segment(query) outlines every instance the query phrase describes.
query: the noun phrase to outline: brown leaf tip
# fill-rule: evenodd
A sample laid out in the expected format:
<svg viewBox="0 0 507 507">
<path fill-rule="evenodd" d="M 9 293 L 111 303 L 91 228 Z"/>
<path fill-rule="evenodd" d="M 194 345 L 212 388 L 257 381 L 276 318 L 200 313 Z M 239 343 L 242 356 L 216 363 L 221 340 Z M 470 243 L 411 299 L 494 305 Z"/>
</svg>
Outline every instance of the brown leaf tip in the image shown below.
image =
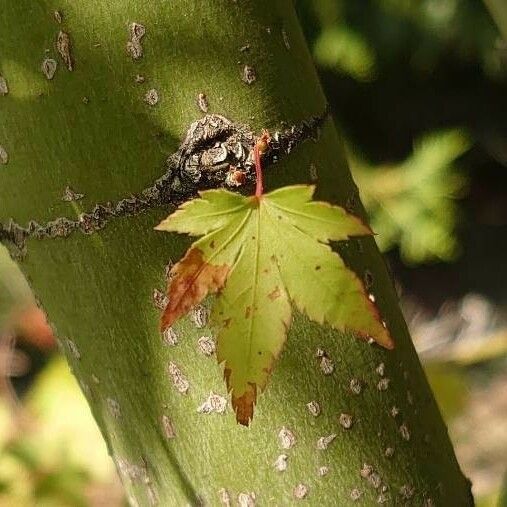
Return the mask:
<svg viewBox="0 0 507 507">
<path fill-rule="evenodd" d="M 234 392 L 232 392 L 231 403 L 233 409 L 236 415 L 236 421 L 243 426 L 248 426 L 253 418 L 254 407 L 257 399 L 257 386 L 253 383 L 249 383 L 246 391 L 240 396 L 235 396 Z M 227 385 L 231 386 L 229 381 L 231 373 L 230 369 L 226 368 L 224 371 L 224 375 Z"/>
<path fill-rule="evenodd" d="M 168 297 L 169 301 L 161 318 L 161 326 L 162 330 L 172 326 L 174 322 L 187 313 L 196 306 L 210 293 L 214 293 L 224 287 L 230 267 L 226 265 L 216 266 L 208 263 L 204 260 L 202 251 L 196 248 L 190 248 L 183 259 L 173 266 L 170 272 L 168 287 Z"/>
</svg>

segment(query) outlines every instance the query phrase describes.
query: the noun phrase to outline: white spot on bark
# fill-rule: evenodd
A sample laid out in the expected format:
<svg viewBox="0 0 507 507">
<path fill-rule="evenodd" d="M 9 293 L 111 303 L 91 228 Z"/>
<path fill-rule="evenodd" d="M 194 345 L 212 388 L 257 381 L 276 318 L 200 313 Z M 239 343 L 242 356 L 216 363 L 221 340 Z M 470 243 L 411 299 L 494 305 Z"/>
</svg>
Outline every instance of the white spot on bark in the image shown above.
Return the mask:
<svg viewBox="0 0 507 507">
<path fill-rule="evenodd" d="M 358 379 L 354 378 L 350 380 L 350 382 L 349 387 L 351 392 L 356 395 L 360 394 L 362 390 L 362 382 Z"/>
<path fill-rule="evenodd" d="M 402 498 L 406 500 L 408 500 L 412 498 L 414 494 L 415 490 L 411 485 L 405 484 L 400 488 L 399 492 Z"/>
<path fill-rule="evenodd" d="M 68 339 L 67 338 L 66 342 L 69 350 L 75 359 L 81 360 L 81 354 L 76 344 L 72 340 Z"/>
<path fill-rule="evenodd" d="M 180 369 L 175 363 L 171 361 L 168 366 L 168 373 L 172 380 L 173 384 L 177 391 L 181 394 L 186 394 L 190 386 L 189 382 Z"/>
<path fill-rule="evenodd" d="M 324 476 L 328 475 L 328 474 L 330 470 L 328 466 L 322 466 L 318 468 L 318 472 L 317 472 L 320 477 L 324 477 Z"/>
<path fill-rule="evenodd" d="M 243 69 L 242 78 L 242 79 L 246 84 L 251 85 L 252 83 L 256 81 L 256 73 L 254 67 L 247 65 L 245 65 Z"/>
<path fill-rule="evenodd" d="M 140 84 L 144 83 L 145 81 L 145 77 L 143 75 L 137 74 L 134 78 L 135 83 Z"/>
<path fill-rule="evenodd" d="M 149 105 L 151 106 L 155 106 L 159 101 L 159 95 L 157 90 L 155 89 L 151 89 L 146 92 L 146 93 L 144 97 L 144 101 Z"/>
<path fill-rule="evenodd" d="M 61 12 L 59 10 L 55 10 L 53 14 L 54 18 L 57 23 L 61 24 L 63 20 L 63 16 Z"/>
<path fill-rule="evenodd" d="M 174 329 L 172 327 L 168 327 L 163 331 L 162 336 L 164 344 L 165 344 L 169 346 L 174 346 L 178 344 L 178 336 Z"/>
<path fill-rule="evenodd" d="M 410 439 L 410 432 L 406 424 L 402 424 L 399 428 L 399 431 L 401 436 L 405 441 L 409 441 Z"/>
<path fill-rule="evenodd" d="M 216 349 L 216 345 L 214 340 L 213 337 L 209 336 L 201 336 L 198 340 L 198 345 L 199 351 L 203 354 L 208 357 L 214 354 Z"/>
<path fill-rule="evenodd" d="M 377 385 L 377 389 L 380 391 L 386 391 L 389 387 L 390 379 L 388 378 L 383 378 L 381 379 L 380 379 Z"/>
<path fill-rule="evenodd" d="M 190 314 L 190 318 L 194 323 L 196 327 L 200 329 L 206 326 L 208 319 L 208 312 L 207 308 L 201 305 L 198 305 L 194 308 L 193 308 Z"/>
<path fill-rule="evenodd" d="M 40 68 L 46 79 L 53 79 L 54 76 L 58 65 L 57 61 L 52 58 L 45 58 L 42 62 Z"/>
<path fill-rule="evenodd" d="M 366 478 L 368 478 L 373 472 L 373 467 L 370 465 L 366 463 L 363 463 L 360 472 L 361 477 Z"/>
<path fill-rule="evenodd" d="M 296 442 L 296 438 L 293 432 L 289 429 L 284 426 L 283 426 L 279 432 L 278 437 L 281 448 L 285 449 L 289 449 L 293 447 L 294 446 Z"/>
<path fill-rule="evenodd" d="M 384 452 L 385 457 L 390 458 L 393 456 L 395 451 L 393 447 L 387 447 Z"/>
<path fill-rule="evenodd" d="M 288 465 L 288 456 L 285 454 L 280 454 L 277 458 L 274 464 L 275 469 L 280 472 L 284 472 L 287 469 Z"/>
<path fill-rule="evenodd" d="M 83 198 L 85 194 L 78 193 L 73 190 L 69 185 L 65 189 L 61 199 L 66 202 L 70 202 L 79 200 Z"/>
<path fill-rule="evenodd" d="M 143 50 L 141 40 L 144 37 L 146 30 L 144 26 L 136 22 L 132 22 L 129 26 L 129 31 L 130 39 L 127 43 L 126 47 L 127 49 L 127 53 L 131 56 L 133 60 L 137 60 L 143 56 Z"/>
<path fill-rule="evenodd" d="M 256 496 L 254 492 L 243 492 L 239 493 L 238 498 L 239 507 L 255 507 L 256 503 L 255 498 L 256 500 Z"/>
<path fill-rule="evenodd" d="M 323 374 L 325 375 L 329 375 L 333 373 L 334 369 L 334 362 L 329 357 L 325 356 L 322 356 L 320 360 L 320 368 Z"/>
<path fill-rule="evenodd" d="M 317 441 L 316 446 L 317 450 L 326 450 L 329 446 L 335 439 L 337 435 L 335 434 L 331 434 L 329 435 L 320 437 Z"/>
<path fill-rule="evenodd" d="M 325 375 L 330 375 L 334 370 L 334 364 L 332 360 L 328 357 L 326 352 L 322 349 L 318 347 L 314 355 L 318 358 L 320 358 L 320 362 L 319 362 L 321 370 Z"/>
<path fill-rule="evenodd" d="M 396 417 L 399 415 L 400 411 L 398 407 L 394 406 L 392 408 L 391 406 L 390 413 L 391 417 L 395 418 Z"/>
<path fill-rule="evenodd" d="M 284 44 L 287 50 L 290 50 L 290 43 L 288 35 L 285 29 L 283 27 L 281 31 Z"/>
<path fill-rule="evenodd" d="M 6 165 L 7 164 L 9 160 L 9 156 L 6 150 L 3 146 L 0 145 L 0 164 Z"/>
<path fill-rule="evenodd" d="M 199 413 L 208 414 L 215 412 L 216 413 L 222 414 L 225 412 L 227 405 L 227 399 L 224 397 L 211 391 L 206 401 L 202 404 L 201 404 L 197 410 Z"/>
<path fill-rule="evenodd" d="M 409 405 L 413 405 L 414 403 L 413 397 L 411 391 L 407 391 L 407 401 Z"/>
<path fill-rule="evenodd" d="M 378 489 L 380 487 L 382 480 L 380 476 L 377 472 L 373 472 L 369 475 L 368 480 L 368 482 L 372 485 L 374 489 Z"/>
<path fill-rule="evenodd" d="M 361 498 L 362 494 L 362 492 L 357 488 L 353 488 L 350 493 L 350 497 L 352 501 L 357 501 Z"/>
<path fill-rule="evenodd" d="M 207 113 L 209 108 L 209 103 L 207 97 L 204 93 L 199 93 L 197 99 L 197 104 L 199 108 L 203 113 Z"/>
<path fill-rule="evenodd" d="M 73 59 L 71 53 L 71 45 L 70 38 L 69 34 L 61 30 L 58 34 L 56 42 L 56 48 L 62 59 L 65 65 L 69 71 L 73 71 Z"/>
<path fill-rule="evenodd" d="M 79 383 L 84 394 L 88 397 L 91 395 L 91 390 L 88 384 L 86 383 L 81 379 L 80 378 Z"/>
<path fill-rule="evenodd" d="M 0 76 L 0 96 L 4 96 L 8 94 L 9 91 L 6 79 L 1 75 Z"/>
<path fill-rule="evenodd" d="M 231 507 L 231 501 L 230 496 L 228 492 L 225 488 L 221 488 L 218 492 L 219 499 L 221 504 L 225 507 Z"/>
<path fill-rule="evenodd" d="M 167 281 L 171 279 L 171 271 L 174 266 L 174 261 L 173 263 L 172 259 L 169 259 L 164 269 L 165 278 Z"/>
<path fill-rule="evenodd" d="M 379 504 L 383 504 L 387 503 L 390 499 L 390 498 L 389 494 L 384 493 L 380 493 L 378 497 L 377 498 L 377 503 Z"/>
<path fill-rule="evenodd" d="M 296 499 L 305 499 L 308 494 L 308 488 L 305 484 L 299 483 L 294 489 L 293 494 Z"/>
<path fill-rule="evenodd" d="M 310 181 L 315 182 L 318 180 L 318 173 L 316 165 L 313 163 L 311 163 L 309 169 Z"/>
<path fill-rule="evenodd" d="M 161 422 L 163 431 L 166 438 L 171 439 L 175 437 L 176 436 L 173 422 L 169 416 L 164 414 L 163 416 L 162 414 Z"/>
<path fill-rule="evenodd" d="M 375 372 L 380 376 L 384 376 L 385 372 L 385 364 L 382 362 L 377 366 Z"/>
<path fill-rule="evenodd" d="M 146 32 L 146 30 L 145 26 L 136 22 L 132 22 L 129 26 L 130 34 L 132 39 L 136 39 L 141 40 L 144 36 Z"/>
<path fill-rule="evenodd" d="M 107 398 L 106 401 L 108 408 L 109 411 L 114 418 L 119 418 L 121 415 L 121 409 L 119 403 L 115 400 L 111 398 Z"/>
<path fill-rule="evenodd" d="M 374 295 L 375 294 L 370 293 L 368 296 L 368 298 L 371 302 L 375 303 L 376 299 Z"/>
<path fill-rule="evenodd" d="M 168 303 L 168 299 L 166 295 L 161 291 L 158 289 L 154 289 L 152 295 L 152 299 L 154 304 L 157 309 L 163 311 L 166 307 Z"/>
<path fill-rule="evenodd" d="M 339 417 L 339 422 L 341 426 L 345 429 L 349 429 L 352 427 L 353 423 L 353 417 L 349 414 L 345 413 L 341 413 Z"/>
<path fill-rule="evenodd" d="M 310 414 L 316 417 L 320 415 L 321 411 L 321 409 L 320 405 L 317 401 L 313 400 L 306 404 L 308 410 Z"/>
</svg>

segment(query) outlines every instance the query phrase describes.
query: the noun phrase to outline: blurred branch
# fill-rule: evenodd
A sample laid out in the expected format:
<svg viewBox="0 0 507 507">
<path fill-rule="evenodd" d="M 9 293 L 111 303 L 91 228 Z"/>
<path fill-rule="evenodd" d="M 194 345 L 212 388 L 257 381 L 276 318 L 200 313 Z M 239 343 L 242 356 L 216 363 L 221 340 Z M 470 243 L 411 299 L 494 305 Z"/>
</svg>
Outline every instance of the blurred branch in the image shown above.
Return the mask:
<svg viewBox="0 0 507 507">
<path fill-rule="evenodd" d="M 483 0 L 490 13 L 492 17 L 496 23 L 505 41 L 507 42 L 507 2 L 504 0 Z"/>
</svg>

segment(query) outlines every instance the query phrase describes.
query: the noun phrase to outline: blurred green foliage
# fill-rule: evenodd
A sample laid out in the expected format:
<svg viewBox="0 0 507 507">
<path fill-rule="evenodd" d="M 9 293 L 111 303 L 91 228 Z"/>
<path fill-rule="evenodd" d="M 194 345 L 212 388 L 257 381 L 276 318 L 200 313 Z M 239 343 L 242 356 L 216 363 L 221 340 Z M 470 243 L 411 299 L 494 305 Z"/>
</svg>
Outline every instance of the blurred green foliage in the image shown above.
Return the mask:
<svg viewBox="0 0 507 507">
<path fill-rule="evenodd" d="M 507 51 L 500 41 L 498 30 L 483 3 L 473 0 L 364 0 L 357 2 L 342 0 L 297 0 L 296 4 L 317 65 L 323 73 L 328 97 L 349 141 L 350 162 L 367 208 L 380 246 L 384 251 L 399 247 L 402 260 L 409 265 L 439 261 L 454 261 L 460 252 L 460 225 L 466 226 L 459 199 L 466 197 L 468 175 L 475 169 L 459 160 L 477 140 L 475 135 L 492 150 L 504 152 L 507 148 L 493 140 L 503 136 L 494 132 L 497 123 L 504 124 L 504 118 L 488 114 L 479 97 L 475 100 L 474 88 L 486 90 L 481 84 L 502 85 L 507 81 Z M 398 140 L 407 137 L 407 126 L 417 133 L 412 153 L 407 153 L 408 146 Z M 385 126 L 384 148 L 372 138 L 384 122 Z M 474 131 L 479 121 L 488 124 L 489 136 Z M 378 103 L 361 100 L 372 91 Z M 468 114 L 465 131 L 455 129 Z M 462 98 L 462 102 L 449 102 L 449 94 Z M 460 119 L 445 126 L 446 116 Z M 358 93 L 354 94 L 351 79 L 357 83 Z M 424 118 L 417 119 L 427 102 Z M 404 85 L 418 90 L 409 93 Z M 338 96 L 344 92 L 348 95 L 343 99 Z"/>
<path fill-rule="evenodd" d="M 458 207 L 455 200 L 461 196 L 466 187 L 466 178 L 455 169 L 454 162 L 471 146 L 467 137 L 460 129 L 430 133 L 416 142 L 412 154 L 403 162 L 396 164 L 371 165 L 349 150 L 349 162 L 363 201 L 371 218 L 371 226 L 377 235 L 376 240 L 382 250 L 388 250 L 394 246 L 399 245 L 401 256 L 407 264 L 419 263 L 434 259 L 449 261 L 454 259 L 458 251 L 458 244 L 455 234 L 458 212 Z"/>
<path fill-rule="evenodd" d="M 506 70 L 502 62 L 504 56 L 498 47 L 498 32 L 482 3 L 475 0 L 363 0 L 359 1 L 339 0 L 297 0 L 296 4 L 311 44 L 317 64 L 337 70 L 358 79 L 372 79 L 375 75 L 375 69 L 383 73 L 403 59 L 408 59 L 412 67 L 422 72 L 432 72 L 439 60 L 451 52 L 456 59 L 475 60 L 490 77 L 505 77 Z"/>
<path fill-rule="evenodd" d="M 90 504 L 87 492 L 91 487 L 109 489 L 114 481 L 114 466 L 107 454 L 106 447 L 85 400 L 62 357 L 56 356 L 37 377 L 21 404 L 15 405 L 4 396 L 0 401 L 0 506 L 84 507 Z M 120 505 L 121 493 L 116 484 L 116 501 L 107 505 Z"/>
</svg>

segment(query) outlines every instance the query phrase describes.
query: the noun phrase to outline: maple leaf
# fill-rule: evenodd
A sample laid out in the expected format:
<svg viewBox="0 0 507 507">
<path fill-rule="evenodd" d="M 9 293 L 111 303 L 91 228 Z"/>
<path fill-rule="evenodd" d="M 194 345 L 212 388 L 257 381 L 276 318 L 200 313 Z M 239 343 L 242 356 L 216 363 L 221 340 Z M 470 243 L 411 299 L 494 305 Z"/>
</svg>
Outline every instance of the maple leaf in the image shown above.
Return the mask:
<svg viewBox="0 0 507 507">
<path fill-rule="evenodd" d="M 367 295 L 361 281 L 344 263 L 340 256 L 330 248 L 329 242 L 347 240 L 352 237 L 370 235 L 371 231 L 360 219 L 347 213 L 343 208 L 323 202 L 312 201 L 315 186 L 297 185 L 280 188 L 268 193 L 246 197 L 223 189 L 202 191 L 199 198 L 187 202 L 158 226 L 158 230 L 185 233 L 202 238 L 193 243 L 182 260 L 172 268 L 168 290 L 169 302 L 162 317 L 162 328 L 167 328 L 211 293 L 218 293 L 211 314 L 212 321 L 218 327 L 217 360 L 224 365 L 224 373 L 238 422 L 247 425 L 252 418 L 258 391 L 264 390 L 275 362 L 281 352 L 292 317 L 292 303 L 313 321 L 328 324 L 338 330 L 348 330 L 365 339 L 372 339 L 386 348 L 393 348 L 393 342 L 388 330 L 383 326 L 376 308 Z"/>
</svg>

